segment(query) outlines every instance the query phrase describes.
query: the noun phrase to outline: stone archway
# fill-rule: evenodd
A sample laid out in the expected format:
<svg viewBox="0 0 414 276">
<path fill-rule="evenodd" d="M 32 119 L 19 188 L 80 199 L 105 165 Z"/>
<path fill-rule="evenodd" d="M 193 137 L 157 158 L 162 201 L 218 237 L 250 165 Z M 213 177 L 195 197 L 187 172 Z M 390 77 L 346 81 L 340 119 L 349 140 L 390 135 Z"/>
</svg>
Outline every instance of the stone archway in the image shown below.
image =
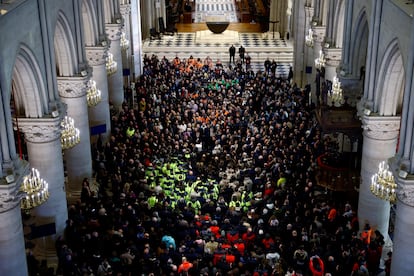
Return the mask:
<svg viewBox="0 0 414 276">
<path fill-rule="evenodd" d="M 343 44 L 344 24 L 345 20 L 344 21 L 345 11 L 345 1 L 340 1 L 340 2 L 336 7 L 336 9 L 334 15 L 335 21 L 334 19 L 333 34 L 334 34 L 333 41 L 334 47 L 336 47 L 341 48 Z"/>
<path fill-rule="evenodd" d="M 351 47 L 350 61 L 349 72 L 353 77 L 359 77 L 361 67 L 365 66 L 366 62 L 368 43 L 368 34 L 369 34 L 367 17 L 365 10 L 362 10 L 357 18 L 358 18 L 355 22 L 355 26 L 352 32 L 353 36 L 352 40 L 354 43 Z"/>
<path fill-rule="evenodd" d="M 377 84 L 375 89 L 377 92 L 374 99 L 375 103 L 374 104 L 375 111 L 381 116 L 393 116 L 401 114 L 405 79 L 405 73 L 401 54 L 397 40 L 393 40 L 387 48 L 382 62 L 379 71 Z"/>
<path fill-rule="evenodd" d="M 92 12 L 97 9 L 97 8 L 94 3 L 90 0 L 83 0 L 82 3 L 82 16 L 84 31 L 84 35 L 85 45 L 88 46 L 93 46 L 97 45 L 100 41 L 98 41 L 99 37 L 98 20 L 95 12 Z"/>
<path fill-rule="evenodd" d="M 63 13 L 59 13 L 57 22 L 56 23 L 55 33 L 54 40 L 55 49 L 56 65 L 56 74 L 59 76 L 69 77 L 75 75 L 78 71 L 79 62 L 76 53 L 75 40 L 69 24 Z"/>
<path fill-rule="evenodd" d="M 13 71 L 12 82 L 12 88 L 11 93 L 13 93 L 14 101 L 13 109 L 15 110 L 15 115 L 30 118 L 40 118 L 48 113 L 48 102 L 46 90 L 41 74 L 41 71 L 31 50 L 27 46 L 22 45 L 18 53 Z"/>
</svg>

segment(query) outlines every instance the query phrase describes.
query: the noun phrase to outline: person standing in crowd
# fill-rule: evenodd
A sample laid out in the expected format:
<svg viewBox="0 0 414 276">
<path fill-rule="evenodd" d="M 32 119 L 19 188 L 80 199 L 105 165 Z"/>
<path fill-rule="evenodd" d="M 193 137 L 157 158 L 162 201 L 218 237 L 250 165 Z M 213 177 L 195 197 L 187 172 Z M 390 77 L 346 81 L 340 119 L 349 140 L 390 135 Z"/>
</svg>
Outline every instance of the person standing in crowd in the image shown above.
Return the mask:
<svg viewBox="0 0 414 276">
<path fill-rule="evenodd" d="M 246 66 L 246 70 L 252 69 L 251 68 L 251 59 L 250 55 L 246 52 L 245 57 Z"/>
<path fill-rule="evenodd" d="M 264 63 L 265 71 L 268 75 L 270 72 L 271 62 L 269 58 L 266 58 L 265 62 Z"/>
<path fill-rule="evenodd" d="M 239 48 L 239 56 L 241 60 L 242 63 L 246 62 L 245 61 L 245 49 L 242 44 Z"/>
<path fill-rule="evenodd" d="M 229 49 L 229 53 L 230 57 L 229 63 L 231 64 L 232 62 L 235 63 L 235 57 L 236 49 L 234 45 L 231 45 Z"/>
<path fill-rule="evenodd" d="M 273 59 L 271 63 L 270 70 L 271 68 L 271 72 L 274 77 L 276 77 L 276 71 L 278 66 L 277 62 Z"/>
<path fill-rule="evenodd" d="M 193 267 L 193 265 L 192 263 L 188 261 L 186 257 L 182 257 L 182 262 L 178 268 L 178 273 L 181 273 L 181 275 L 188 275 L 188 271 Z"/>
</svg>

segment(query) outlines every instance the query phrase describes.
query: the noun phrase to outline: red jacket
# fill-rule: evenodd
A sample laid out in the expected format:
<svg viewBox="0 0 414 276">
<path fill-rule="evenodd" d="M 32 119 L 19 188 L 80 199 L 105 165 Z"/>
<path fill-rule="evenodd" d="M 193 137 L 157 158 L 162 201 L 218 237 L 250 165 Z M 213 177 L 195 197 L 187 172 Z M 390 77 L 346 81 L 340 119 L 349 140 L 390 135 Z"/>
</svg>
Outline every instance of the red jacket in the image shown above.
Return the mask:
<svg viewBox="0 0 414 276">
<path fill-rule="evenodd" d="M 322 260 L 319 256 L 312 256 L 310 259 L 309 263 L 309 267 L 311 271 L 312 275 L 313 276 L 323 276 L 324 274 L 324 264 Z M 318 265 L 318 268 L 314 263 L 315 261 Z"/>
</svg>

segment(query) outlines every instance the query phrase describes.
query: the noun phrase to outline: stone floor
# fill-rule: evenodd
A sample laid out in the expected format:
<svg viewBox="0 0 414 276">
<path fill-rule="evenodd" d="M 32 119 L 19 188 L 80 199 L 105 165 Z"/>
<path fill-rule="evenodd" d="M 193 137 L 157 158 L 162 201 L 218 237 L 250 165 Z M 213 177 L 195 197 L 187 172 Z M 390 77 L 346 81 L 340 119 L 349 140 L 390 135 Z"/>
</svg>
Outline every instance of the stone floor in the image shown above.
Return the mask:
<svg viewBox="0 0 414 276">
<path fill-rule="evenodd" d="M 251 58 L 253 71 L 264 70 L 264 62 L 266 59 L 275 60 L 278 64 L 277 75 L 283 77 L 287 77 L 289 68 L 293 62 L 293 47 L 291 43 L 277 35 L 273 40 L 273 34 L 269 33 L 243 33 L 231 31 L 231 36 L 224 36 L 212 34 L 208 34 L 204 31 L 198 31 L 196 32 L 187 32 L 177 33 L 173 35 L 164 35 L 156 39 L 148 39 L 143 42 L 143 54 L 151 55 L 154 54 L 160 57 L 165 57 L 171 60 L 177 56 L 181 58 L 188 58 L 191 54 L 193 57 L 203 59 L 208 56 L 214 61 L 221 60 L 223 64 L 228 65 L 229 56 L 228 49 L 232 44 L 238 49 L 242 44 Z"/>
</svg>

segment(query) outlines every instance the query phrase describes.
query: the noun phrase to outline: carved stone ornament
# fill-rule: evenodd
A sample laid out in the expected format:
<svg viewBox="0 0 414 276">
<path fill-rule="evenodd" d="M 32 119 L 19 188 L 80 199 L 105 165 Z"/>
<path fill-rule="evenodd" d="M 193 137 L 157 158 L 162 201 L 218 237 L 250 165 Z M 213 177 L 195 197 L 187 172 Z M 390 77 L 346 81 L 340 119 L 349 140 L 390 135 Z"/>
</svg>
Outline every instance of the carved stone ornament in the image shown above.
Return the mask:
<svg viewBox="0 0 414 276">
<path fill-rule="evenodd" d="M 122 25 L 120 24 L 105 24 L 105 28 L 108 39 L 109 39 L 112 41 L 119 40 L 121 39 L 122 29 Z"/>
<path fill-rule="evenodd" d="M 314 34 L 313 38 L 314 37 L 315 42 L 322 43 L 323 43 L 324 39 L 325 39 L 326 27 L 324 26 L 313 26 L 312 29 Z"/>
<path fill-rule="evenodd" d="M 414 183 L 404 183 L 406 184 L 399 185 L 397 191 L 397 197 L 400 201 L 409 206 L 414 207 Z"/>
<path fill-rule="evenodd" d="M 87 85 L 90 78 L 89 74 L 83 77 L 57 77 L 58 88 L 59 94 L 61 97 L 70 98 L 77 98 L 85 96 L 87 92 Z"/>
<path fill-rule="evenodd" d="M 23 196 L 23 194 L 21 193 L 17 193 L 17 192 L 13 194 L 7 193 L 0 193 L 0 213 L 2 213 L 14 208 L 17 204 L 20 204 L 20 201 Z"/>
<path fill-rule="evenodd" d="M 40 118 L 36 119 L 28 118 L 19 118 L 19 127 L 25 135 L 25 139 L 30 142 L 37 143 L 42 143 L 54 141 L 60 139 L 61 133 L 61 123 L 63 117 L 59 116 L 55 118 Z"/>
<path fill-rule="evenodd" d="M 363 115 L 362 118 L 362 127 L 366 136 L 372 139 L 379 140 L 388 140 L 397 139 L 399 134 L 400 126 L 400 116 L 375 116 Z"/>
<path fill-rule="evenodd" d="M 120 7 L 120 12 L 124 18 L 125 17 L 128 16 L 131 12 L 131 4 L 121 4 Z"/>
<path fill-rule="evenodd" d="M 87 61 L 88 59 L 88 64 L 91 66 L 96 66 L 103 65 L 106 63 L 106 59 L 108 54 L 108 47 L 106 46 L 97 46 L 93 47 L 85 47 L 86 51 Z"/>
<path fill-rule="evenodd" d="M 20 204 L 21 199 L 25 196 L 25 193 L 19 191 L 24 176 L 27 175 L 29 166 L 27 162 L 23 161 L 20 166 L 16 171 L 16 172 L 12 174 L 12 180 L 9 182 L 5 180 L 1 181 L 0 190 L 0 213 L 5 212 L 16 207 L 17 204 Z"/>
<path fill-rule="evenodd" d="M 340 65 L 342 53 L 341 55 L 341 48 L 325 48 L 324 46 L 324 52 L 326 60 L 326 64 L 329 66 L 332 66 L 337 67 Z"/>
</svg>

